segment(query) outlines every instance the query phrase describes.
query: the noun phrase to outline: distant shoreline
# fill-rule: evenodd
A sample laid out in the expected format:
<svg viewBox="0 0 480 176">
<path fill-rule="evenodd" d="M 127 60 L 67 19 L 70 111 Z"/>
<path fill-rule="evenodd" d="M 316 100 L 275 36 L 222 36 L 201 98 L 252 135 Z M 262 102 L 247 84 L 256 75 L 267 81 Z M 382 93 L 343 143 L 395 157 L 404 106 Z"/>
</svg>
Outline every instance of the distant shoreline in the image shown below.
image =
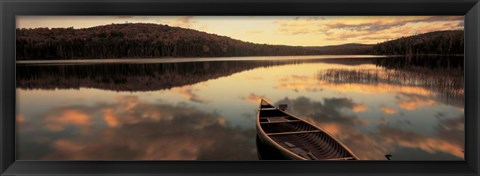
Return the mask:
<svg viewBox="0 0 480 176">
<path fill-rule="evenodd" d="M 171 58 L 209 57 L 274 56 L 300 56 L 323 55 L 413 55 L 427 53 L 444 55 L 464 53 L 464 30 L 456 30 L 436 31 L 404 37 L 375 44 L 348 43 L 339 45 L 319 46 L 300 46 L 274 45 L 254 43 L 237 40 L 227 36 L 222 36 L 185 28 L 173 27 L 162 25 L 135 23 L 137 24 L 116 24 L 101 26 L 81 30 L 66 28 L 40 29 L 16 29 L 16 60 L 28 60 L 73 59 L 134 58 Z"/>
<path fill-rule="evenodd" d="M 16 61 L 16 64 L 89 64 L 114 63 L 169 63 L 192 62 L 197 62 L 220 61 L 271 61 L 294 60 L 319 59 L 335 59 L 358 58 L 372 58 L 395 57 L 399 55 L 294 55 L 292 56 L 250 56 L 228 57 L 181 57 L 147 58 L 116 58 L 94 59 L 73 59 L 51 60 L 22 60 Z"/>
<path fill-rule="evenodd" d="M 202 62 L 225 61 L 271 61 L 294 60 L 321 59 L 350 59 L 356 58 L 360 59 L 377 58 L 398 57 L 417 56 L 446 56 L 444 57 L 452 56 L 456 57 L 465 56 L 462 54 L 453 54 L 449 55 L 435 54 L 419 54 L 415 55 L 303 55 L 281 56 L 249 56 L 227 57 L 173 57 L 151 58 L 116 58 L 94 59 L 68 59 L 46 60 L 22 60 L 16 61 L 16 64 L 103 64 L 126 63 L 171 63 L 194 62 Z"/>
</svg>

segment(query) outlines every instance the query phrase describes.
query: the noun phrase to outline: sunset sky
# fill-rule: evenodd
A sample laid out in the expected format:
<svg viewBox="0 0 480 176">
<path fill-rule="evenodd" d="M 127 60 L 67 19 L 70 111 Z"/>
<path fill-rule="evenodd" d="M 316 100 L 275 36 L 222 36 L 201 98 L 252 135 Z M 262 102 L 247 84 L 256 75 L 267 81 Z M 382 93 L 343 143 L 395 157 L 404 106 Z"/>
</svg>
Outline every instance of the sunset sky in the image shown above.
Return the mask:
<svg viewBox="0 0 480 176">
<path fill-rule="evenodd" d="M 303 46 L 316 46 L 333 45 L 349 43 L 359 43 L 372 44 L 391 39 L 395 39 L 400 37 L 441 30 L 452 30 L 464 28 L 464 16 L 314 16 L 302 16 L 298 17 L 292 16 L 17 16 L 17 28 L 30 28 L 47 27 L 51 28 L 60 27 L 65 27 L 84 28 L 115 23 L 153 23 L 188 28 L 231 37 L 232 38 L 250 42 L 258 43 Z"/>
</svg>

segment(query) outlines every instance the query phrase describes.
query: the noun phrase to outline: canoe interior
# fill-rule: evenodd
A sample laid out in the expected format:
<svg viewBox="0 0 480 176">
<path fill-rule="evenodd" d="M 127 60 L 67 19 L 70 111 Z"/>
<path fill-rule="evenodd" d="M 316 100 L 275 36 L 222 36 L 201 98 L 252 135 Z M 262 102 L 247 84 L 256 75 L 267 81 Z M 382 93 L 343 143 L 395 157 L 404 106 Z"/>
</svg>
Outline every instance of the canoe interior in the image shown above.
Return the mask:
<svg viewBox="0 0 480 176">
<path fill-rule="evenodd" d="M 260 108 L 262 109 L 267 108 L 276 108 L 274 106 L 264 100 L 261 100 Z"/>
<path fill-rule="evenodd" d="M 267 135 L 270 138 L 275 142 L 284 148 L 308 160 L 357 160 L 353 155 L 334 139 L 329 135 L 318 128 L 307 123 L 280 110 L 266 106 L 266 108 L 260 108 L 259 115 L 259 122 L 262 129 Z"/>
</svg>

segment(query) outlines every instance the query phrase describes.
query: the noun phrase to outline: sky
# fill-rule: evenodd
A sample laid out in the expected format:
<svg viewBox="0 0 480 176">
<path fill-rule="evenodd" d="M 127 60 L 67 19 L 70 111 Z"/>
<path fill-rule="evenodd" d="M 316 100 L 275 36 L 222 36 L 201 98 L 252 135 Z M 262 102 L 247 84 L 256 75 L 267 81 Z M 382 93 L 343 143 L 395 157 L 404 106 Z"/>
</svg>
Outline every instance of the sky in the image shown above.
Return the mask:
<svg viewBox="0 0 480 176">
<path fill-rule="evenodd" d="M 192 29 L 225 36 L 244 41 L 262 44 L 271 44 L 301 46 L 318 46 L 335 45 L 349 43 L 356 43 L 373 44 L 406 36 L 442 30 L 459 30 L 464 28 L 464 16 L 17 16 L 16 22 L 17 28 L 35 28 L 44 27 L 53 28 L 64 27 L 85 28 L 116 23 L 148 23 L 163 24 Z"/>
</svg>

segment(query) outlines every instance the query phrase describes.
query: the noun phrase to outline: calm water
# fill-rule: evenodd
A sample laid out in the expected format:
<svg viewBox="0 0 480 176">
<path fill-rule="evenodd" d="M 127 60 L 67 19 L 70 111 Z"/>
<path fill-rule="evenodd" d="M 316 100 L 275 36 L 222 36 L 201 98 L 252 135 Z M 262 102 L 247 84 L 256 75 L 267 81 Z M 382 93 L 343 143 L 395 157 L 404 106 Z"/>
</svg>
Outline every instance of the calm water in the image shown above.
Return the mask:
<svg viewBox="0 0 480 176">
<path fill-rule="evenodd" d="M 42 62 L 17 64 L 17 159 L 24 160 L 257 160 L 255 140 L 255 117 L 260 98 L 266 98 L 276 104 L 289 103 L 288 111 L 316 124 L 340 140 L 362 159 L 371 160 L 386 160 L 385 155 L 390 153 L 392 160 L 464 160 L 464 98 L 463 57 L 428 57 L 406 58 L 398 57 L 376 58 L 364 58 L 356 56 L 326 57 L 294 57 L 249 57 L 222 59 L 206 59 L 195 61 L 170 59 L 167 63 L 150 60 L 132 60 L 117 62 L 113 60 L 89 62 Z"/>
</svg>

